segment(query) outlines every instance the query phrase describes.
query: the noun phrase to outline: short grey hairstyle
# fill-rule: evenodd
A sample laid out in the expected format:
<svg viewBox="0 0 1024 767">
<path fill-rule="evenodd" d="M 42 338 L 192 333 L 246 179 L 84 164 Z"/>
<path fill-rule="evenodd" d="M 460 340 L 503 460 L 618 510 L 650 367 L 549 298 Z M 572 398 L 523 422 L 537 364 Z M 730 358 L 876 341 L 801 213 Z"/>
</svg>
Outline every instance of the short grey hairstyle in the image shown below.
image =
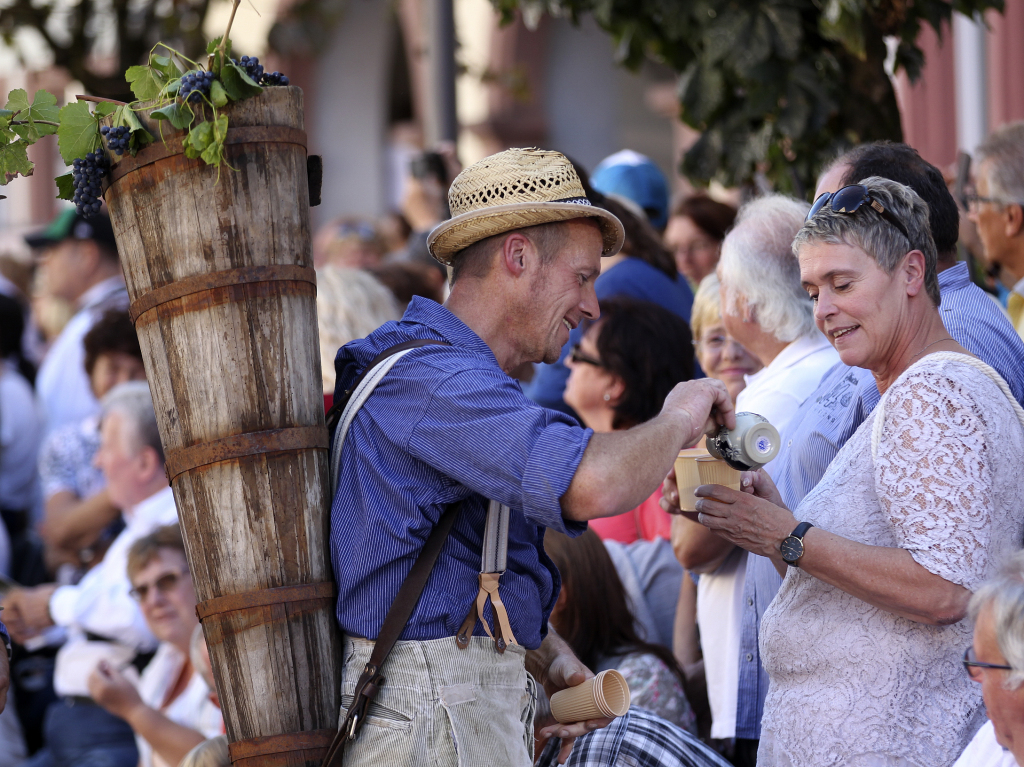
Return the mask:
<svg viewBox="0 0 1024 767">
<path fill-rule="evenodd" d="M 972 620 L 976 622 L 980 613 L 987 605 L 991 605 L 997 644 L 1006 661 L 1013 670 L 1007 673 L 1005 684 L 1008 689 L 1019 688 L 1024 681 L 1024 552 L 1018 552 L 1010 558 L 997 576 L 983 584 L 972 597 L 969 603 L 968 612 Z"/>
<path fill-rule="evenodd" d="M 895 226 L 867 205 L 863 205 L 856 213 L 839 213 L 826 205 L 800 229 L 793 243 L 795 253 L 805 246 L 817 243 L 840 244 L 858 248 L 874 259 L 881 269 L 891 276 L 909 251 L 918 250 L 923 253 L 925 261 L 924 287 L 935 306 L 939 306 L 940 300 L 937 272 L 937 254 L 930 227 L 928 206 L 912 188 L 891 180 L 873 176 L 858 182 L 868 189 L 869 194 L 904 224 L 909 234 L 909 239 Z"/>
<path fill-rule="evenodd" d="M 1005 125 L 991 134 L 976 150 L 975 158 L 979 165 L 987 160 L 991 160 L 985 167 L 991 196 L 1024 206 L 1024 120 Z"/>
<path fill-rule="evenodd" d="M 148 384 L 144 381 L 130 381 L 118 385 L 109 391 L 102 401 L 101 419 L 105 419 L 108 415 L 115 412 L 121 414 L 130 425 L 138 448 L 150 447 L 155 450 L 161 462 L 165 460 L 164 452 L 160 438 L 152 399 Z"/>
<path fill-rule="evenodd" d="M 793 239 L 802 226 L 809 207 L 807 203 L 779 194 L 770 194 L 747 203 L 739 210 L 735 224 L 723 241 L 717 274 L 725 290 L 723 313 L 738 314 L 739 298 L 743 298 L 760 327 L 781 342 L 792 342 L 814 330 L 813 304 L 801 285 L 799 265 L 792 248 Z"/>
</svg>

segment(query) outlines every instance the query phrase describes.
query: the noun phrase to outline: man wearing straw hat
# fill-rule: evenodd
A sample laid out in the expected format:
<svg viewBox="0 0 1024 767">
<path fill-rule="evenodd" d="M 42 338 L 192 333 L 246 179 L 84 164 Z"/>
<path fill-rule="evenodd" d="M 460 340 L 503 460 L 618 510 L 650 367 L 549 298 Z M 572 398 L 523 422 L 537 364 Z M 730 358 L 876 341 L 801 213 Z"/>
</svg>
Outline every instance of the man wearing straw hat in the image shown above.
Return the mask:
<svg viewBox="0 0 1024 767">
<path fill-rule="evenodd" d="M 451 267 L 452 292 L 444 306 L 416 297 L 402 318 L 339 350 L 335 401 L 346 407 L 333 437 L 332 476 L 336 484 L 331 517 L 332 562 L 338 586 L 337 617 L 345 636 L 341 732 L 324 765 L 356 764 L 532 765 L 534 678 L 551 694 L 593 676 L 547 626 L 560 587 L 559 573 L 542 549 L 545 528 L 578 536 L 589 519 L 617 514 L 636 507 L 660 485 L 678 453 L 717 423 L 735 423 L 729 396 L 723 384 L 711 378 L 681 384 L 670 393 L 659 416 L 633 429 L 600 435 L 527 399 L 510 372 L 526 362 L 555 361 L 573 328 L 600 315 L 593 286 L 603 257 L 617 253 L 624 239 L 620 222 L 605 210 L 591 206 L 569 161 L 557 152 L 513 148 L 465 168 L 448 192 L 453 217 L 433 230 L 427 244 L 434 258 Z M 607 724 L 607 718 L 546 728 L 544 735 L 563 738 L 563 763 L 575 736 Z"/>
</svg>

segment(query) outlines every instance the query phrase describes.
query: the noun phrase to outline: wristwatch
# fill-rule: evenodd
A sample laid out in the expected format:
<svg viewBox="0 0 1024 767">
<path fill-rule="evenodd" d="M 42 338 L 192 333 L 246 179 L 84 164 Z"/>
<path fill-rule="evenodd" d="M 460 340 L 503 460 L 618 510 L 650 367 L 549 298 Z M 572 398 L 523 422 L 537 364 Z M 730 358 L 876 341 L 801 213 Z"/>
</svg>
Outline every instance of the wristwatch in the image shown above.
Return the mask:
<svg viewBox="0 0 1024 767">
<path fill-rule="evenodd" d="M 812 523 L 804 521 L 800 523 L 787 538 L 785 538 L 780 547 L 783 559 L 789 566 L 798 567 L 798 560 L 804 555 L 804 546 L 803 539 L 809 529 L 813 527 Z"/>
</svg>

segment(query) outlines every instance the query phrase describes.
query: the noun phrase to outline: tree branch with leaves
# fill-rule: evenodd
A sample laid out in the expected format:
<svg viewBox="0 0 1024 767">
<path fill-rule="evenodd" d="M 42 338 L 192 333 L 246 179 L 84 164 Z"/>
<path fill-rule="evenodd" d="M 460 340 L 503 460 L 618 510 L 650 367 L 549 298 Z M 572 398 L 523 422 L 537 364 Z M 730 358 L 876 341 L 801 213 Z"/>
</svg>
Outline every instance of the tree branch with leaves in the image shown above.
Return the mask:
<svg viewBox="0 0 1024 767">
<path fill-rule="evenodd" d="M 902 141 L 900 115 L 886 64 L 889 38 L 895 45 L 894 66 L 916 80 L 924 64 L 924 54 L 916 42 L 925 24 L 942 34 L 954 10 L 969 15 L 1003 7 L 1002 0 L 669 0 L 491 0 L 507 23 L 519 10 L 544 11 L 577 21 L 588 13 L 616 40 L 618 62 L 635 70 L 647 57 L 666 63 L 679 74 L 680 118 L 702 135 L 683 158 L 681 171 L 698 184 L 716 180 L 730 186 L 749 183 L 762 171 L 777 189 L 804 196 L 813 189 L 818 172 L 836 153 L 858 143 L 884 139 Z"/>
</svg>

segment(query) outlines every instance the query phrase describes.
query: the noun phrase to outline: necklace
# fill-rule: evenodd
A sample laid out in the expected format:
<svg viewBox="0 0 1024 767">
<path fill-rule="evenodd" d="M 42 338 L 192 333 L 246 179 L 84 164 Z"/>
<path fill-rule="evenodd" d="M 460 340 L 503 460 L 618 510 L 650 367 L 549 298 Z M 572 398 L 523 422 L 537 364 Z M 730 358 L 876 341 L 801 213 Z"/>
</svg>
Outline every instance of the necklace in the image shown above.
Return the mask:
<svg viewBox="0 0 1024 767">
<path fill-rule="evenodd" d="M 946 337 L 940 339 L 925 347 L 910 359 L 913 360 L 924 354 L 925 351 L 935 345 L 944 341 L 951 341 L 955 340 L 951 337 Z"/>
</svg>

